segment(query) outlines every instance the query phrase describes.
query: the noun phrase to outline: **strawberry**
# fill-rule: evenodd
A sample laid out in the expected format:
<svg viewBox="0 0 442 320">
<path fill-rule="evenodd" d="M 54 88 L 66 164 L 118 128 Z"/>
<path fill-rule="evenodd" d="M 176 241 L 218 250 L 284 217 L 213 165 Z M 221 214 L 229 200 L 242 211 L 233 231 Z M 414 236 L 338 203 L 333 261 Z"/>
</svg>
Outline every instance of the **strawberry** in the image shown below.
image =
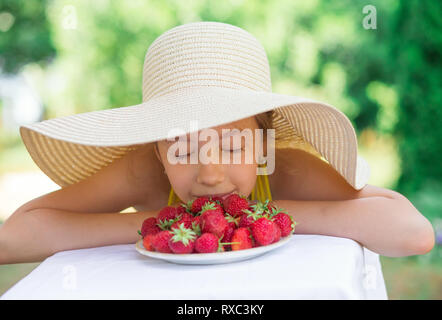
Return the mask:
<svg viewBox="0 0 442 320">
<path fill-rule="evenodd" d="M 232 251 L 234 251 L 252 248 L 253 246 L 253 240 L 249 229 L 247 228 L 241 227 L 239 228 L 234 230 L 234 232 L 232 238 L 231 247 Z"/>
<path fill-rule="evenodd" d="M 249 203 L 246 197 L 245 196 L 241 196 L 235 193 L 234 193 L 225 198 L 223 202 L 223 207 L 226 212 L 235 217 L 237 217 L 243 214 L 242 210 L 250 208 L 249 207 Z"/>
<path fill-rule="evenodd" d="M 225 218 L 231 227 L 235 229 L 239 226 L 240 217 L 234 217 L 227 213 L 225 213 Z"/>
<path fill-rule="evenodd" d="M 211 208 L 216 204 L 206 204 L 203 208 L 200 222 L 201 226 L 201 230 L 203 233 L 208 232 L 213 233 L 219 237 L 223 236 L 224 232 L 227 227 L 228 223 L 223 214 L 218 208 L 212 209 L 206 209 L 210 206 Z"/>
<path fill-rule="evenodd" d="M 231 241 L 232 235 L 233 237 L 234 230 L 237 228 L 230 223 L 229 223 L 223 234 L 223 240 L 228 242 Z"/>
<path fill-rule="evenodd" d="M 176 221 L 170 226 L 170 230 L 177 229 L 175 228 L 179 228 L 179 227 L 182 223 L 184 227 L 188 228 L 192 228 L 192 221 L 184 220 L 178 220 L 180 221 Z"/>
<path fill-rule="evenodd" d="M 183 213 L 179 214 L 179 212 L 182 212 L 182 209 L 179 209 L 179 207 L 166 206 L 161 210 L 160 211 L 157 216 L 157 223 L 158 227 L 162 230 L 170 230 L 171 226 L 177 221 L 180 220 Z"/>
<path fill-rule="evenodd" d="M 273 229 L 274 238 L 272 243 L 278 242 L 280 240 L 281 236 L 281 230 L 277 224 L 275 223 L 274 222 L 273 227 L 274 231 Z"/>
<path fill-rule="evenodd" d="M 167 206 L 162 209 L 159 212 L 157 216 L 158 223 L 159 222 L 166 220 L 174 219 L 177 215 L 178 213 L 176 208 L 172 206 Z"/>
<path fill-rule="evenodd" d="M 201 216 L 194 216 L 191 223 L 193 231 L 199 236 L 200 234 L 201 236 L 201 226 L 200 224 Z"/>
<path fill-rule="evenodd" d="M 221 242 L 222 237 L 218 238 L 217 236 L 212 233 L 203 233 L 195 242 L 195 252 L 202 253 L 206 253 L 221 252 L 225 251 L 224 246 L 233 244 L 231 242 L 225 243 L 226 242 Z"/>
<path fill-rule="evenodd" d="M 222 206 L 219 204 L 215 202 L 208 202 L 202 206 L 200 213 L 203 215 L 208 212 L 217 212 L 223 215 L 225 214 L 225 212 Z"/>
<path fill-rule="evenodd" d="M 172 236 L 171 232 L 167 230 L 164 230 L 154 235 L 151 241 L 152 247 L 156 250 L 154 251 L 165 253 L 172 253 L 172 251 L 169 246 L 169 240 Z"/>
<path fill-rule="evenodd" d="M 157 221 L 158 225 L 162 230 L 166 230 L 170 228 L 170 227 L 174 222 L 178 220 L 177 218 L 178 212 L 177 213 L 177 208 L 171 206 L 167 206 L 160 210 L 160 211 L 157 216 Z"/>
<path fill-rule="evenodd" d="M 226 219 L 228 223 L 227 227 L 224 232 L 223 237 L 223 241 L 230 242 L 233 235 L 234 230 L 238 228 L 240 219 L 239 217 L 235 218 L 226 213 L 225 215 L 225 219 Z M 226 250 L 230 250 L 231 249 L 230 245 L 227 244 L 225 248 Z"/>
<path fill-rule="evenodd" d="M 201 221 L 201 230 L 203 233 L 208 232 L 213 233 L 217 236 L 219 237 L 223 236 L 224 232 L 227 227 L 228 224 L 223 215 L 222 215 L 218 213 L 207 213 L 206 215 L 202 216 Z"/>
<path fill-rule="evenodd" d="M 199 253 L 208 253 L 217 252 L 219 248 L 219 238 L 213 234 L 211 233 L 203 233 L 195 242 L 195 251 Z"/>
<path fill-rule="evenodd" d="M 240 217 L 239 226 L 242 227 L 249 227 L 257 220 L 262 217 L 262 215 L 260 211 L 256 212 L 252 210 L 255 210 L 252 208 L 250 208 L 242 211 L 245 213 Z"/>
<path fill-rule="evenodd" d="M 275 223 L 269 219 L 265 217 L 261 217 L 251 225 L 251 227 L 252 235 L 256 242 L 261 245 L 267 245 L 272 243 L 274 239 L 275 234 L 274 233 L 274 225 Z"/>
<path fill-rule="evenodd" d="M 201 197 L 197 198 L 188 202 L 187 206 L 194 215 L 199 215 L 202 208 L 203 205 L 211 201 L 206 197 Z"/>
<path fill-rule="evenodd" d="M 176 207 L 177 211 L 177 215 L 184 214 L 182 213 L 187 213 L 191 214 L 190 210 L 188 210 L 186 205 L 185 204 L 181 204 Z"/>
<path fill-rule="evenodd" d="M 282 237 L 288 236 L 288 235 L 293 233 L 295 228 L 296 223 L 293 219 L 293 217 L 285 213 L 281 212 L 272 217 L 272 219 L 275 223 L 280 228 Z"/>
<path fill-rule="evenodd" d="M 221 205 L 223 205 L 223 200 L 222 198 L 218 196 L 213 196 L 215 197 L 210 197 L 210 200 L 213 202 L 215 202 Z"/>
<path fill-rule="evenodd" d="M 184 223 L 184 226 L 187 228 L 191 228 L 193 219 L 194 218 L 190 213 L 184 212 L 178 216 L 179 218 L 180 219 L 176 221 L 170 226 L 170 230 L 171 229 L 178 227 L 181 223 Z"/>
<path fill-rule="evenodd" d="M 186 228 L 182 222 L 178 228 L 174 228 L 171 232 L 172 236 L 169 238 L 168 243 L 169 247 L 173 253 L 180 254 L 193 253 L 195 240 L 197 236 L 195 232 L 190 228 Z"/>
<path fill-rule="evenodd" d="M 155 236 L 155 234 L 147 234 L 143 239 L 143 245 L 146 250 L 151 251 L 155 251 L 155 250 L 152 244 L 152 241 Z"/>
<path fill-rule="evenodd" d="M 147 235 L 150 234 L 155 234 L 161 231 L 157 224 L 157 220 L 155 217 L 151 217 L 146 219 L 145 219 L 142 224 L 141 230 L 139 233 L 143 238 Z"/>
<path fill-rule="evenodd" d="M 241 216 L 239 224 L 239 227 L 250 227 L 253 222 L 255 221 L 253 217 L 249 215 L 245 214 Z"/>
<path fill-rule="evenodd" d="M 232 240 L 232 239 L 234 232 L 236 229 L 229 224 L 227 228 L 225 230 L 223 236 L 223 240 L 227 242 L 233 241 Z M 225 248 L 228 252 L 229 251 L 231 250 L 231 246 L 230 244 L 226 244 Z"/>
<path fill-rule="evenodd" d="M 254 204 L 250 205 L 249 211 L 251 211 L 258 215 L 269 215 L 271 211 L 272 209 L 273 211 L 273 205 L 269 205 L 269 200 L 267 199 L 264 203 L 259 201 L 256 201 Z"/>
</svg>

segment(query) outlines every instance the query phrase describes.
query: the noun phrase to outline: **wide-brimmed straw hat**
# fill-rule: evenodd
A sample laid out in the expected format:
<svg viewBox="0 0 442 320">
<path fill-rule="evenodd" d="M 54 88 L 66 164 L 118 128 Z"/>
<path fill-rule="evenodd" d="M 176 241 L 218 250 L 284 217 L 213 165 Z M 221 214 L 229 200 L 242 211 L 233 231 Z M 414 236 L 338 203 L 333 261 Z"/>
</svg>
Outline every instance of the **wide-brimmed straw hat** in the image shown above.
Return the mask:
<svg viewBox="0 0 442 320">
<path fill-rule="evenodd" d="M 204 21 L 179 25 L 165 32 L 152 42 L 146 53 L 143 71 L 143 103 L 135 105 L 71 115 L 20 126 L 20 133 L 26 147 L 38 167 L 59 186 L 64 187 L 87 178 L 108 164 L 143 145 L 167 138 L 170 129 L 181 128 L 189 133 L 189 123 L 198 119 L 199 130 L 233 122 L 265 112 L 270 112 L 271 127 L 275 129 L 277 146 L 301 148 L 319 157 L 333 167 L 354 189 L 358 190 L 366 185 L 370 172 L 368 164 L 358 153 L 357 137 L 350 121 L 343 112 L 329 104 L 297 96 L 273 93 L 268 59 L 264 48 L 254 36 L 239 27 L 219 22 Z"/>
</svg>

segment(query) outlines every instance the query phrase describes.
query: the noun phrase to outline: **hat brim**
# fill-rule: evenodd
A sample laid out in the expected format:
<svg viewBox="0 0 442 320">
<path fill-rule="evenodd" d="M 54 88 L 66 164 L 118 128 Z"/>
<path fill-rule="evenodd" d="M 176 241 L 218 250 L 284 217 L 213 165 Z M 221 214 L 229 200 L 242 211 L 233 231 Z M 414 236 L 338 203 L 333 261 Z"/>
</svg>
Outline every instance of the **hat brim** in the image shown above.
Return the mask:
<svg viewBox="0 0 442 320">
<path fill-rule="evenodd" d="M 149 100 L 137 105 L 83 113 L 46 120 L 21 126 L 20 133 L 28 152 L 41 170 L 56 183 L 62 187 L 82 180 L 93 174 L 114 160 L 140 145 L 166 139 L 170 130 L 179 128 L 187 133 L 191 132 L 190 121 L 198 120 L 198 130 L 217 126 L 240 120 L 264 112 L 273 110 L 274 117 L 273 121 L 277 134 L 286 139 L 300 137 L 312 145 L 337 172 L 354 188 L 358 190 L 365 186 L 370 174 L 369 166 L 358 153 L 356 133 L 350 121 L 339 109 L 328 104 L 301 97 L 262 91 L 212 87 L 197 87 L 199 88 L 182 89 Z"/>
</svg>

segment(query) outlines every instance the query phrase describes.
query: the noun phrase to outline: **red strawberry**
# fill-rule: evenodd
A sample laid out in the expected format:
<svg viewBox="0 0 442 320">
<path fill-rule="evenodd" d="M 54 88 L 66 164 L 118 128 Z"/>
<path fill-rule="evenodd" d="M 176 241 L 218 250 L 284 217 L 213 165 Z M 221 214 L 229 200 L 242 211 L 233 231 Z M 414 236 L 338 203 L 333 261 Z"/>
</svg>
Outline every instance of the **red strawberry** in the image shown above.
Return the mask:
<svg viewBox="0 0 442 320">
<path fill-rule="evenodd" d="M 280 228 L 282 237 L 288 236 L 288 235 L 293 233 L 295 228 L 296 223 L 291 216 L 285 213 L 281 212 L 272 217 L 272 219 L 275 223 Z"/>
<path fill-rule="evenodd" d="M 192 229 L 184 227 L 184 224 L 180 224 L 178 228 L 174 228 L 171 232 L 172 236 L 169 238 L 168 243 L 169 247 L 173 253 L 180 254 L 192 253 L 193 252 L 195 240 L 197 236 L 195 232 Z"/>
<path fill-rule="evenodd" d="M 280 240 L 281 236 L 281 230 L 277 224 L 275 222 L 273 225 L 274 232 L 273 230 L 274 236 L 274 238 L 272 243 L 278 242 Z"/>
<path fill-rule="evenodd" d="M 212 212 L 217 212 L 223 215 L 225 214 L 225 212 L 222 206 L 219 204 L 215 202 L 209 202 L 205 204 L 204 204 L 201 209 L 201 215 L 203 215 L 208 212 L 214 213 Z"/>
<path fill-rule="evenodd" d="M 238 228 L 240 219 L 239 217 L 235 218 L 226 213 L 225 215 L 225 219 L 226 219 L 228 223 L 227 227 L 224 232 L 224 234 L 222 238 L 222 240 L 226 242 L 230 242 L 233 235 L 234 230 Z M 232 248 L 231 247 L 228 243 L 225 247 L 226 250 L 230 250 Z"/>
<path fill-rule="evenodd" d="M 155 236 L 154 234 L 147 234 L 143 239 L 143 245 L 146 250 L 151 251 L 155 251 L 155 250 L 152 244 L 152 241 Z"/>
<path fill-rule="evenodd" d="M 186 205 L 182 204 L 181 203 L 178 207 L 177 205 L 177 215 L 179 215 L 187 212 L 188 213 L 189 213 L 187 208 Z"/>
<path fill-rule="evenodd" d="M 199 236 L 200 234 L 201 236 L 201 227 L 200 222 L 201 216 L 194 216 L 191 223 L 193 231 Z"/>
<path fill-rule="evenodd" d="M 269 205 L 269 200 L 268 198 L 265 202 L 255 201 L 254 202 L 254 203 L 250 205 L 249 211 L 251 211 L 258 215 L 265 215 L 269 216 L 275 206 L 272 204 Z"/>
<path fill-rule="evenodd" d="M 192 226 L 192 222 L 194 217 L 190 214 L 186 212 L 185 212 L 178 216 L 179 218 L 180 216 L 179 220 L 175 221 L 170 227 L 170 229 L 176 228 L 177 227 L 182 223 L 184 223 L 184 226 L 187 228 L 191 228 Z"/>
<path fill-rule="evenodd" d="M 201 210 L 203 205 L 211 201 L 206 197 L 200 197 L 190 201 L 188 204 L 188 206 L 193 214 L 195 215 L 199 214 Z"/>
<path fill-rule="evenodd" d="M 219 248 L 219 238 L 213 234 L 211 233 L 203 233 L 195 242 L 195 251 L 199 253 L 208 253 L 217 252 Z"/>
<path fill-rule="evenodd" d="M 233 243 L 229 242 L 221 242 L 221 240 L 217 236 L 212 233 L 203 233 L 195 242 L 195 252 L 204 253 L 223 252 L 225 251 L 224 247 L 227 245 L 231 245 Z"/>
<path fill-rule="evenodd" d="M 228 224 L 223 215 L 222 215 L 218 213 L 207 213 L 206 215 L 202 216 L 201 221 L 201 230 L 203 233 L 208 232 L 213 233 L 217 236 L 219 237 L 223 236 L 224 232 L 227 227 Z"/>
<path fill-rule="evenodd" d="M 250 208 L 249 207 L 249 203 L 246 197 L 242 197 L 239 195 L 234 193 L 225 198 L 223 202 L 223 207 L 225 211 L 226 212 L 235 217 L 239 216 L 243 214 L 242 210 Z"/>
<path fill-rule="evenodd" d="M 233 234 L 236 229 L 236 227 L 234 223 L 228 223 L 228 224 L 225 230 L 224 231 L 222 238 L 222 240 L 228 243 L 231 241 Z M 230 244 L 226 244 L 225 247 L 226 250 L 230 252 L 231 248 Z"/>
<path fill-rule="evenodd" d="M 210 200 L 213 202 L 215 202 L 221 205 L 223 205 L 223 200 L 222 198 L 218 196 L 213 196 L 215 197 L 210 197 Z"/>
<path fill-rule="evenodd" d="M 196 225 L 200 225 L 201 216 L 196 216 L 192 218 L 192 223 L 194 223 Z"/>
<path fill-rule="evenodd" d="M 241 216 L 239 224 L 239 227 L 250 227 L 253 222 L 255 221 L 253 217 L 245 214 Z"/>
<path fill-rule="evenodd" d="M 262 217 L 261 211 L 257 212 L 254 211 L 254 208 L 250 208 L 243 211 L 245 213 L 240 217 L 239 226 L 242 227 L 249 227 L 257 220 Z"/>
<path fill-rule="evenodd" d="M 236 229 L 235 230 L 232 237 L 231 244 L 232 242 L 231 247 L 232 251 L 234 251 L 252 248 L 253 246 L 253 242 L 250 231 L 248 228 L 241 228 L 243 227 Z"/>
<path fill-rule="evenodd" d="M 184 227 L 187 228 L 192 228 L 192 223 L 191 221 L 183 220 L 185 221 L 181 220 L 178 220 L 180 221 L 176 221 L 170 226 L 170 230 L 172 230 L 178 228 L 179 228 L 179 227 L 182 223 Z"/>
<path fill-rule="evenodd" d="M 160 211 L 157 216 L 157 224 L 161 230 L 170 230 L 171 225 L 175 222 L 179 220 L 180 217 L 178 213 L 178 208 L 176 207 L 168 206 L 166 207 L 165 207 L 161 210 Z"/>
<path fill-rule="evenodd" d="M 236 227 L 230 223 L 229 223 L 227 227 L 224 232 L 223 237 L 222 236 L 223 241 L 230 242 L 234 232 L 235 229 L 236 231 Z"/>
<path fill-rule="evenodd" d="M 161 228 L 161 225 L 167 223 L 165 222 L 170 221 L 176 218 L 178 214 L 177 208 L 171 206 L 167 206 L 160 210 L 160 212 L 158 212 L 157 219 L 158 224 Z"/>
<path fill-rule="evenodd" d="M 146 235 L 151 234 L 155 234 L 161 231 L 157 224 L 157 220 L 155 217 L 152 217 L 145 219 L 142 224 L 140 235 L 144 238 Z"/>
<path fill-rule="evenodd" d="M 261 217 L 263 218 L 260 218 L 251 225 L 251 229 L 253 237 L 258 244 L 263 245 L 267 245 L 272 243 L 274 239 L 274 222 L 270 220 L 265 217 Z"/>
<path fill-rule="evenodd" d="M 224 232 L 227 227 L 228 223 L 223 214 L 219 210 L 215 209 L 216 210 L 207 210 L 202 213 L 200 222 L 201 226 L 201 230 L 203 233 L 208 232 L 213 233 L 219 237 L 223 236 Z M 204 206 L 203 209 L 204 211 Z"/>
<path fill-rule="evenodd" d="M 154 236 L 151 241 L 152 247 L 156 250 L 154 251 L 165 253 L 172 253 L 172 251 L 169 246 L 169 240 L 172 236 L 172 235 L 171 231 L 165 230 L 154 235 Z"/>
<path fill-rule="evenodd" d="M 158 212 L 157 219 L 159 223 L 160 223 L 166 220 L 174 219 L 177 215 L 177 208 L 171 206 L 167 206 L 165 207 Z"/>
</svg>

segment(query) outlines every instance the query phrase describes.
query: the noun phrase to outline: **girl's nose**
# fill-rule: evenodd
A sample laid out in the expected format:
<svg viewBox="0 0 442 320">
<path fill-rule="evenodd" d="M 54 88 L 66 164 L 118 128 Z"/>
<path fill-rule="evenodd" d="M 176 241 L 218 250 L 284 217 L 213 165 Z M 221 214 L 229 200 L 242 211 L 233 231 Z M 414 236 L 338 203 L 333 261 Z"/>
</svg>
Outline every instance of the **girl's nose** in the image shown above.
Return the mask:
<svg viewBox="0 0 442 320">
<path fill-rule="evenodd" d="M 199 173 L 198 171 L 197 181 L 198 183 L 213 186 L 223 182 L 224 180 L 224 172 L 221 164 L 207 163 L 209 164 L 200 164 Z"/>
</svg>

